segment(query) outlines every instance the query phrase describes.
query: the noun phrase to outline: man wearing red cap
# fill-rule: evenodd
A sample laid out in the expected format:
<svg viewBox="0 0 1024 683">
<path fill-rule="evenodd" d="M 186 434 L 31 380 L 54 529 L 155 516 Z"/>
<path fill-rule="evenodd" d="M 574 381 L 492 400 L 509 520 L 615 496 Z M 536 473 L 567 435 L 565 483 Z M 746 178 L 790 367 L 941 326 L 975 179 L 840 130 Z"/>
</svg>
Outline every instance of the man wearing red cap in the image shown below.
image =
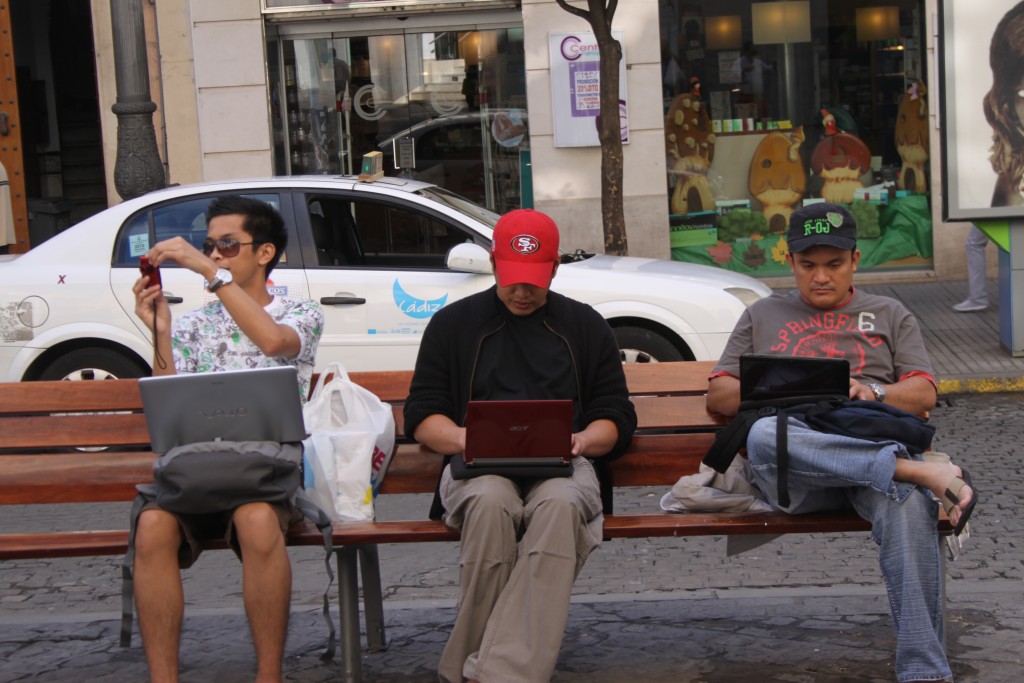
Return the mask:
<svg viewBox="0 0 1024 683">
<path fill-rule="evenodd" d="M 461 593 L 456 620 L 439 665 L 440 681 L 544 682 L 550 679 L 560 650 L 573 582 L 591 551 L 601 542 L 603 521 L 602 492 L 590 458 L 615 458 L 627 448 L 636 424 L 615 339 L 608 324 L 593 308 L 549 290 L 559 264 L 557 226 L 542 212 L 523 209 L 505 214 L 494 228 L 491 258 L 498 285 L 449 305 L 434 316 L 424 333 L 405 410 L 405 430 L 419 442 L 447 457 L 431 514 L 461 532 L 460 557 Z M 465 450 L 465 407 L 469 400 L 573 399 L 572 471 L 561 477 L 536 478 L 489 475 L 460 479 L 460 455 Z"/>
</svg>

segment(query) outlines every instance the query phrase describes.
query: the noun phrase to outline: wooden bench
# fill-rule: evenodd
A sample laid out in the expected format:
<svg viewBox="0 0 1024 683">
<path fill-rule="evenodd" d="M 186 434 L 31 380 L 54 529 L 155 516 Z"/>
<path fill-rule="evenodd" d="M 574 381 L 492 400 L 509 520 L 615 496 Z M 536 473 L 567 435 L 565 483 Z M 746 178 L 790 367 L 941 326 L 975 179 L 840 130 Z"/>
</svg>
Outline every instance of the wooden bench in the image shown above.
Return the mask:
<svg viewBox="0 0 1024 683">
<path fill-rule="evenodd" d="M 151 480 L 152 454 L 136 380 L 0 383 L 0 505 L 129 501 L 135 494 L 135 484 Z M 701 458 L 725 419 L 707 413 L 704 396 L 712 363 L 704 362 L 625 365 L 630 394 L 638 412 L 639 428 L 626 455 L 609 466 L 614 488 L 652 486 L 667 489 L 682 476 L 696 472 Z M 424 519 L 336 524 L 333 535 L 338 566 L 344 681 L 355 683 L 361 680 L 358 571 L 362 570 L 362 587 L 368 649 L 377 650 L 387 646 L 376 544 L 457 540 L 459 535 L 440 522 Z M 871 524 L 848 511 L 807 514 L 749 513 L 666 514 L 655 508 L 641 514 L 613 514 L 605 517 L 605 538 L 670 537 L 868 531 Z M 442 458 L 424 451 L 404 437 L 401 406 L 408 393 L 411 372 L 352 373 L 352 378 L 394 406 L 399 441 L 376 505 L 386 507 L 388 494 L 433 493 Z M 0 559 L 106 555 L 125 553 L 128 533 L 123 529 L 0 535 Z M 292 527 L 287 538 L 290 545 L 321 545 L 322 537 L 310 523 Z M 940 519 L 940 532 L 951 532 L 947 519 Z M 209 548 L 224 548 L 223 541 L 212 541 Z"/>
</svg>

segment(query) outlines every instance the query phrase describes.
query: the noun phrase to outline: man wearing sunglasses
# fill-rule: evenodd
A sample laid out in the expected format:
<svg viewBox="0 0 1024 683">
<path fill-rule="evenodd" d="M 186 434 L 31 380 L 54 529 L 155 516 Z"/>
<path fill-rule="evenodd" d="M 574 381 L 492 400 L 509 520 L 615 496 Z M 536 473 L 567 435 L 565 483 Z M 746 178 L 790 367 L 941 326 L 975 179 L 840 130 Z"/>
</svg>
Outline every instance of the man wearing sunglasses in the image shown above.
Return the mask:
<svg viewBox="0 0 1024 683">
<path fill-rule="evenodd" d="M 200 251 L 181 236 L 157 243 L 145 254 L 154 267 L 171 261 L 201 276 L 216 300 L 174 320 L 160 286 L 144 275 L 133 284 L 137 315 L 154 333 L 154 374 L 199 373 L 285 365 L 297 367 L 302 398 L 307 396 L 323 322 L 323 312 L 318 302 L 273 296 L 267 289 L 267 279 L 286 247 L 287 233 L 281 214 L 262 201 L 235 196 L 214 199 L 207 212 L 208 233 Z M 141 633 L 152 682 L 177 681 L 180 635 L 184 606 L 180 569 L 191 566 L 202 549 L 198 539 L 223 536 L 243 560 L 243 597 L 257 656 L 257 681 L 280 681 L 291 591 L 291 569 L 283 536 L 289 524 L 301 516 L 290 506 L 258 502 L 241 505 L 228 515 L 175 515 L 151 503 L 144 506 L 137 521 L 134 586 Z"/>
</svg>

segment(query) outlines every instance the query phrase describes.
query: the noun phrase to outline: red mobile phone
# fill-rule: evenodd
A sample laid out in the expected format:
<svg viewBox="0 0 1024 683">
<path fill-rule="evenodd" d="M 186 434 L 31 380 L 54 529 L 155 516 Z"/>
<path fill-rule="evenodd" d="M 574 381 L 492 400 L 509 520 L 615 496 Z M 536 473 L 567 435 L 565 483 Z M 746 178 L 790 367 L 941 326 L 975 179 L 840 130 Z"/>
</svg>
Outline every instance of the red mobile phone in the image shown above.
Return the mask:
<svg viewBox="0 0 1024 683">
<path fill-rule="evenodd" d="M 151 263 L 146 255 L 140 257 L 139 265 L 140 273 L 144 276 L 149 276 L 149 282 L 147 286 L 162 285 L 159 268 Z"/>
</svg>

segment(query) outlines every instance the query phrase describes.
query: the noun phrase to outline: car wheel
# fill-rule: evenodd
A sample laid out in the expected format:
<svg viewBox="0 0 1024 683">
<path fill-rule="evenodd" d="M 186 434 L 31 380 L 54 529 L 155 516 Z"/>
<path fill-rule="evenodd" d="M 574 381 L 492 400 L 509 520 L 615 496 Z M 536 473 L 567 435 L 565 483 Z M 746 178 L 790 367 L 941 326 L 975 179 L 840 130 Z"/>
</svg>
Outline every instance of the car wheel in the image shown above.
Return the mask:
<svg viewBox="0 0 1024 683">
<path fill-rule="evenodd" d="M 644 363 L 678 361 L 687 360 L 684 356 L 667 338 L 656 332 L 643 328 L 630 326 L 612 328 L 620 351 L 620 356 L 623 363 Z"/>
<path fill-rule="evenodd" d="M 149 374 L 147 369 L 136 361 L 111 349 L 99 348 L 87 348 L 72 351 L 61 356 L 43 370 L 38 379 L 43 380 L 64 380 L 79 381 L 138 378 Z"/>
</svg>

